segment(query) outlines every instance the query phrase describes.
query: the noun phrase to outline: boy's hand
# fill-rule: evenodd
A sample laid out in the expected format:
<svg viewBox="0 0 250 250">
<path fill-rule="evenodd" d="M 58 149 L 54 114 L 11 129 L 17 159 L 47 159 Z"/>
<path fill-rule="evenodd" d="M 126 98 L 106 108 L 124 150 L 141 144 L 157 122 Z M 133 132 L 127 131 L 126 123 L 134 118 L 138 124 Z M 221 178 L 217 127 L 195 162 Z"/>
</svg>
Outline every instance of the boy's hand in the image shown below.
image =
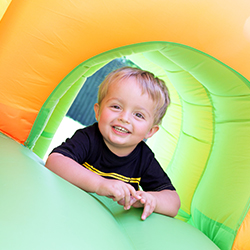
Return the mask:
<svg viewBox="0 0 250 250">
<path fill-rule="evenodd" d="M 130 185 L 118 180 L 108 179 L 103 178 L 101 182 L 100 182 L 96 191 L 97 194 L 102 196 L 106 196 L 113 199 L 114 201 L 118 201 L 123 200 L 123 203 L 124 209 L 128 210 L 131 206 L 131 197 L 137 197 L 138 199 L 138 194 L 137 196 L 136 191 L 133 186 Z"/>
<path fill-rule="evenodd" d="M 150 214 L 154 212 L 156 205 L 156 199 L 152 194 L 142 191 L 138 191 L 137 190 L 136 195 L 137 196 L 131 197 L 130 202 L 130 206 L 132 206 L 136 208 L 143 207 L 144 207 L 143 212 L 141 218 L 143 220 L 145 220 Z M 121 205 L 124 205 L 124 201 L 123 199 L 117 202 Z"/>
<path fill-rule="evenodd" d="M 143 220 L 145 220 L 149 215 L 153 213 L 156 207 L 156 198 L 151 194 L 147 192 L 141 191 L 137 191 L 137 195 L 138 195 L 142 198 L 140 199 L 139 199 L 132 204 L 131 204 L 132 206 L 137 208 L 140 207 L 144 207 L 143 212 L 141 218 Z"/>
</svg>

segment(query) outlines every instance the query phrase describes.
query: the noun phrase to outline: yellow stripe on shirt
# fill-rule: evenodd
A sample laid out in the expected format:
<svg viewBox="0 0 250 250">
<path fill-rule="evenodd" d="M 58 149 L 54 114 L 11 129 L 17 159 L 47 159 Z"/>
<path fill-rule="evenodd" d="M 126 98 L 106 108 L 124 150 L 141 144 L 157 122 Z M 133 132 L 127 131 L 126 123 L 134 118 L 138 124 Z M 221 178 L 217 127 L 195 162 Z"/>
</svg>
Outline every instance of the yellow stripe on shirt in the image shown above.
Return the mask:
<svg viewBox="0 0 250 250">
<path fill-rule="evenodd" d="M 115 173 L 111 172 L 112 173 L 106 173 L 99 170 L 95 168 L 91 165 L 86 162 L 82 164 L 84 165 L 83 166 L 93 172 L 101 176 L 106 177 L 111 177 L 124 182 L 131 183 L 137 183 L 139 187 L 139 184 L 141 179 L 140 177 L 136 178 L 125 177 L 125 176 Z"/>
</svg>

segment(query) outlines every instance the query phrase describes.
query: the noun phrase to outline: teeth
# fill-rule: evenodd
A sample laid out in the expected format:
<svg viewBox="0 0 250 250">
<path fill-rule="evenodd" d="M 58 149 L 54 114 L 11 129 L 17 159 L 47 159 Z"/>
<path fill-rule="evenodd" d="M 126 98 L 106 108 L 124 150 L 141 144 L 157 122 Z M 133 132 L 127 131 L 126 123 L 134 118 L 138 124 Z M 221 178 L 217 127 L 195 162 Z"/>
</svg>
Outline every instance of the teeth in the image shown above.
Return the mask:
<svg viewBox="0 0 250 250">
<path fill-rule="evenodd" d="M 114 130 L 120 131 L 118 132 L 129 133 L 129 131 L 124 128 L 117 126 L 113 127 L 116 129 Z"/>
</svg>

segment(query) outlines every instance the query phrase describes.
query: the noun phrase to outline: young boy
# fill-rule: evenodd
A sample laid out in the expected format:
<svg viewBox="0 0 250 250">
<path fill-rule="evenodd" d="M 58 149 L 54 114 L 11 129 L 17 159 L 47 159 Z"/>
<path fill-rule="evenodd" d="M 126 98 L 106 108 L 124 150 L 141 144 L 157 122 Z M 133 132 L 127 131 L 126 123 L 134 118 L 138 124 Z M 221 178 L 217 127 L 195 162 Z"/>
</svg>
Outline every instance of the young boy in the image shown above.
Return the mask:
<svg viewBox="0 0 250 250">
<path fill-rule="evenodd" d="M 143 140 L 148 138 L 158 131 L 160 123 L 170 102 L 167 89 L 164 83 L 149 72 L 134 68 L 125 67 L 110 73 L 99 87 L 98 98 L 98 103 L 94 104 L 94 109 L 97 122 L 91 126 L 78 130 L 71 139 L 67 139 L 65 143 L 54 149 L 48 158 L 46 163 L 46 167 L 73 184 L 86 191 L 109 197 L 116 201 L 126 209 L 132 207 L 144 207 L 141 219 L 144 220 L 153 212 L 159 213 L 173 217 L 177 214 L 180 206 L 180 202 L 179 197 L 166 173 L 163 170 L 155 158 L 153 153 Z M 139 185 L 142 187 L 143 191 L 139 189 Z"/>
</svg>

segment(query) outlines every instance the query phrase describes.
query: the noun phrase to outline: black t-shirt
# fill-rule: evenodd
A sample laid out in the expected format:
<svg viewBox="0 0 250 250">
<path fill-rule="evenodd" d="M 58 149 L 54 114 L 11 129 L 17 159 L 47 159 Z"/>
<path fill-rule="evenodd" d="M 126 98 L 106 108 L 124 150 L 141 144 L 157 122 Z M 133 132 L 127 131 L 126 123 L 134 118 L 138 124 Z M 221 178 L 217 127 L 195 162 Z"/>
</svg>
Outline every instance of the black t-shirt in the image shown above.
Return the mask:
<svg viewBox="0 0 250 250">
<path fill-rule="evenodd" d="M 121 180 L 130 184 L 138 191 L 140 185 L 144 191 L 160 191 L 166 189 L 175 190 L 169 178 L 159 164 L 150 148 L 142 141 L 137 146 L 128 156 L 120 157 L 111 152 L 106 145 L 100 132 L 97 123 L 96 123 L 91 126 L 77 130 L 74 135 L 52 151 L 63 154 L 63 155 L 71 158 L 93 172 L 106 178 L 109 178 Z"/>
</svg>

